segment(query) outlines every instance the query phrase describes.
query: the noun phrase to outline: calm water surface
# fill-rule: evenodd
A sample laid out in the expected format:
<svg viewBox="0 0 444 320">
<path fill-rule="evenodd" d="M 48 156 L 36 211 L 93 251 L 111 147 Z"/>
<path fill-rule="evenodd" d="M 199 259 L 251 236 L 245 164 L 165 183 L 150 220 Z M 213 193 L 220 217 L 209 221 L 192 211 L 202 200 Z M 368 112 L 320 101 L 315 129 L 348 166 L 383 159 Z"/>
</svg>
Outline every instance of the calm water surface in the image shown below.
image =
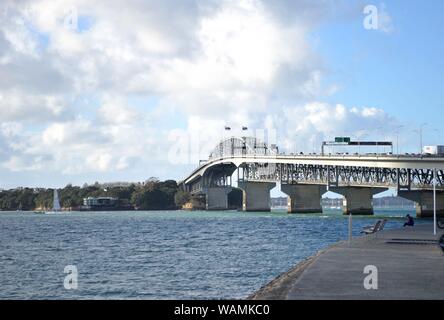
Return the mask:
<svg viewBox="0 0 444 320">
<path fill-rule="evenodd" d="M 39 215 L 31 213 L 0 213 L 0 299 L 110 299 L 203 299 L 244 298 L 298 262 L 328 245 L 347 238 L 348 219 L 337 212 L 308 215 L 288 215 L 283 212 L 262 213 L 165 211 L 161 212 L 84 212 L 56 215 Z M 400 227 L 407 211 L 403 210 L 379 211 L 375 217 L 353 217 L 353 231 L 356 236 L 364 225 L 373 224 L 378 217 L 391 216 L 386 228 Z M 64 269 L 68 265 L 75 265 L 78 270 L 78 290 L 66 290 L 63 285 Z"/>
</svg>

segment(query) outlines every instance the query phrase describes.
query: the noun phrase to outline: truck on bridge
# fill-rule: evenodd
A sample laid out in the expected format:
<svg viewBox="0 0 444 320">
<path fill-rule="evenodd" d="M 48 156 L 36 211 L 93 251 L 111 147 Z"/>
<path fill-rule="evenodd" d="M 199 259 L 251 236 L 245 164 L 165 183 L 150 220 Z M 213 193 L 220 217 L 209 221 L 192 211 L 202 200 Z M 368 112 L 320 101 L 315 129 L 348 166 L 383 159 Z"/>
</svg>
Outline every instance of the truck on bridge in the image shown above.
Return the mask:
<svg viewBox="0 0 444 320">
<path fill-rule="evenodd" d="M 444 156 L 444 146 L 440 145 L 435 145 L 431 146 L 424 146 L 422 151 L 424 155 L 437 155 Z"/>
</svg>

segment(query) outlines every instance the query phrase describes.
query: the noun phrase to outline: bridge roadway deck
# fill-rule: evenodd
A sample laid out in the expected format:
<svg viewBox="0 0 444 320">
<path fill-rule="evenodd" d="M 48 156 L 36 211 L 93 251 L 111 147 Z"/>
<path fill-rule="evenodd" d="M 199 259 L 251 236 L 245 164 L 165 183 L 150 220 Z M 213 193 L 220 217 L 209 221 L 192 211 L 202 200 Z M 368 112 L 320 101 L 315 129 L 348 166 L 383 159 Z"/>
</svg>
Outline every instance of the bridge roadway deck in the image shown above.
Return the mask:
<svg viewBox="0 0 444 320">
<path fill-rule="evenodd" d="M 261 300 L 274 299 L 343 299 L 347 300 L 362 299 L 380 299 L 384 300 L 397 299 L 444 299 L 444 254 L 436 243 L 443 231 L 438 229 L 438 236 L 433 236 L 431 223 L 410 228 L 384 231 L 374 235 L 356 238 L 350 244 L 346 241 L 337 244 L 320 252 L 297 265 L 288 272 L 283 274 L 248 298 Z M 378 290 L 365 290 L 363 283 L 366 276 L 363 272 L 365 265 L 375 265 L 378 269 Z"/>
</svg>

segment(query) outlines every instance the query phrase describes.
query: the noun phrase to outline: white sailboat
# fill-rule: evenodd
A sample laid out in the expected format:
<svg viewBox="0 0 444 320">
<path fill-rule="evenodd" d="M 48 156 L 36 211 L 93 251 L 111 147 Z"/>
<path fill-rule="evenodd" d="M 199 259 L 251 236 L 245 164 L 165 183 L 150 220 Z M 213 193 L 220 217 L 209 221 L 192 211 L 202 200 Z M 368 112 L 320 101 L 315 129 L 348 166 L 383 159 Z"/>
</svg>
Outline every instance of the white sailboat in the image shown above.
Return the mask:
<svg viewBox="0 0 444 320">
<path fill-rule="evenodd" d="M 57 214 L 62 213 L 60 203 L 58 192 L 58 190 L 56 189 L 54 189 L 53 207 L 52 211 L 46 211 L 45 214 Z"/>
</svg>

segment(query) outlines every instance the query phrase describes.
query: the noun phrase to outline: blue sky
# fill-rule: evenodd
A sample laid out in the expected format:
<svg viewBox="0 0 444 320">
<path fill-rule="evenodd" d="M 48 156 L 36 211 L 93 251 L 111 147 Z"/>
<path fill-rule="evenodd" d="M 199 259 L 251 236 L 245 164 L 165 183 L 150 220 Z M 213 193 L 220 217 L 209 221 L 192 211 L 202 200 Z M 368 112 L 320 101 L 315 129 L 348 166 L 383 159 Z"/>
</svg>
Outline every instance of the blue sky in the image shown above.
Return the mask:
<svg viewBox="0 0 444 320">
<path fill-rule="evenodd" d="M 431 144 L 437 143 L 432 129 L 442 129 L 442 120 L 439 116 L 443 109 L 444 93 L 443 71 L 444 67 L 444 45 L 441 40 L 444 28 L 440 18 L 444 5 L 442 1 L 388 1 L 384 3 L 393 21 L 394 30 L 389 33 L 367 30 L 361 27 L 361 20 L 350 23 L 336 23 L 324 25 L 318 33 L 319 41 L 319 49 L 327 60 L 334 73 L 333 78 L 343 84 L 343 89 L 328 98 L 331 102 L 342 101 L 348 105 L 359 105 L 364 103 L 368 105 L 376 106 L 397 117 L 399 121 L 408 125 L 403 134 L 411 136 L 411 129 L 425 122 L 429 123 L 425 131 L 425 136 Z"/>
<path fill-rule="evenodd" d="M 350 1 L 340 0 L 300 1 L 280 0 L 274 1 L 248 0 L 212 2 L 195 0 L 177 1 L 128 1 L 123 11 L 120 1 L 102 1 L 70 0 L 63 3 L 47 0 L 2 2 L 0 26 L 0 189 L 21 186 L 63 186 L 69 183 L 77 184 L 116 181 L 142 181 L 150 177 L 181 179 L 206 157 L 224 133 L 223 128 L 228 125 L 235 130 L 248 125 L 251 134 L 265 131 L 276 137 L 276 143 L 286 152 L 311 152 L 319 147 L 319 141 L 341 135 L 376 139 L 395 140 L 397 127 L 401 126 L 400 143 L 402 152 L 418 152 L 420 136 L 413 131 L 424 123 L 424 144 L 444 144 L 441 113 L 444 95 L 444 45 L 441 39 L 444 32 L 441 16 L 444 6 L 443 1 Z M 378 30 L 365 30 L 363 9 L 368 4 L 379 8 L 380 26 Z M 75 29 L 65 26 L 73 14 L 78 15 Z"/>
</svg>

